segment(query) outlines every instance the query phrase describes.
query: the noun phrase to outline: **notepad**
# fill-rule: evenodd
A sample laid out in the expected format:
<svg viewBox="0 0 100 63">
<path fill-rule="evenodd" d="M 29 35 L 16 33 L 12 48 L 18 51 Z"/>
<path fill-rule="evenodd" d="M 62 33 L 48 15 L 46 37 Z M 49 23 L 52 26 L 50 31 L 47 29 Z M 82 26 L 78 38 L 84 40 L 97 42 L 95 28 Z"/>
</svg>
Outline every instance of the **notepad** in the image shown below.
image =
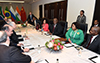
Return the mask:
<svg viewBox="0 0 100 63">
<path fill-rule="evenodd" d="M 40 60 L 34 63 L 49 63 L 45 58 L 44 60 Z"/>
<path fill-rule="evenodd" d="M 70 43 L 69 44 L 65 44 L 66 47 L 72 46 Z"/>
</svg>

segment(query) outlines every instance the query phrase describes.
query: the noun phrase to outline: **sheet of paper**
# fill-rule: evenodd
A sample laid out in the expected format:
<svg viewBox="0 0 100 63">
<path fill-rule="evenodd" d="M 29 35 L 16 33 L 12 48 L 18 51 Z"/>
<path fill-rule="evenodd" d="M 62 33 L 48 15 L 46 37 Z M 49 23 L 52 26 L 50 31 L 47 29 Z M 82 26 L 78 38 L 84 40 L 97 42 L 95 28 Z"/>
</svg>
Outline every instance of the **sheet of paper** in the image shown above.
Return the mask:
<svg viewBox="0 0 100 63">
<path fill-rule="evenodd" d="M 47 63 L 44 59 L 43 61 L 37 63 Z"/>
<path fill-rule="evenodd" d="M 100 57 L 96 57 L 98 58 L 91 59 L 97 63 L 100 63 Z"/>
</svg>

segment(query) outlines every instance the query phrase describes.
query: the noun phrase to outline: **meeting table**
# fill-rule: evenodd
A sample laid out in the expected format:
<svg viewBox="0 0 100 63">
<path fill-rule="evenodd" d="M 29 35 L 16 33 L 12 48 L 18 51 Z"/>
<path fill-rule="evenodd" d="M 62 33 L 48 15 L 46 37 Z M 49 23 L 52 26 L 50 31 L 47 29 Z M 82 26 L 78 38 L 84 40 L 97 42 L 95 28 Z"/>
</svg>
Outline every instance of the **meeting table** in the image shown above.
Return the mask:
<svg viewBox="0 0 100 63">
<path fill-rule="evenodd" d="M 45 35 L 45 32 L 43 33 L 35 29 L 35 27 L 29 24 L 25 27 L 21 26 L 21 24 L 17 24 L 17 26 L 15 30 L 17 34 L 20 34 L 24 36 L 24 35 L 28 36 L 29 39 L 27 40 L 23 39 L 25 40 L 20 42 L 23 43 L 25 48 L 29 48 L 32 49 L 28 52 L 24 52 L 24 54 L 29 55 L 30 55 L 30 56 L 32 59 L 32 61 L 36 62 L 40 61 L 40 63 L 47 63 L 45 62 L 50 63 L 57 63 L 57 59 L 59 59 L 59 63 L 95 63 L 92 61 L 98 62 L 96 63 L 100 63 L 98 59 L 100 59 L 100 55 L 84 48 L 81 46 L 79 47 L 82 47 L 82 50 L 77 50 L 75 47 L 76 46 L 78 46 L 74 44 L 74 47 L 67 47 L 68 46 L 72 45 L 70 44 L 65 44 L 63 49 L 59 51 L 52 51 L 47 48 L 46 49 L 45 43 L 53 38 L 55 39 L 59 38 L 61 38 L 55 35 Z M 61 42 L 64 43 L 64 41 Z M 95 59 L 90 59 L 93 58 Z M 96 60 L 95 58 L 96 56 Z"/>
</svg>

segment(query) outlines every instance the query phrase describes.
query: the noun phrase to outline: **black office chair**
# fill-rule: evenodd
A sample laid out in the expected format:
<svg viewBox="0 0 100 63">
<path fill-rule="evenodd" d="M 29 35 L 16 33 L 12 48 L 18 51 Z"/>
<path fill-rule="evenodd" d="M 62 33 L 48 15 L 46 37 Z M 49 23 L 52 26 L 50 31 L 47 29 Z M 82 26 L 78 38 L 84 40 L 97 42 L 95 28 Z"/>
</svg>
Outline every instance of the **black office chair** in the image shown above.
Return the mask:
<svg viewBox="0 0 100 63">
<path fill-rule="evenodd" d="M 81 44 L 82 46 L 85 42 L 87 38 L 87 34 L 88 24 L 86 24 L 80 23 L 80 29 L 83 31 L 84 35 L 84 40 L 82 44 Z"/>
<path fill-rule="evenodd" d="M 1 29 L 5 24 L 5 21 L 4 20 L 0 20 L 0 31 Z"/>
<path fill-rule="evenodd" d="M 60 37 L 65 38 L 65 36 L 68 26 L 68 22 L 63 21 L 59 21 L 59 25 L 60 23 L 63 28 L 62 35 L 60 35 Z"/>
<path fill-rule="evenodd" d="M 83 32 L 84 34 L 84 38 L 86 36 L 88 27 L 88 24 L 78 23 L 80 24 L 80 28 Z"/>
</svg>

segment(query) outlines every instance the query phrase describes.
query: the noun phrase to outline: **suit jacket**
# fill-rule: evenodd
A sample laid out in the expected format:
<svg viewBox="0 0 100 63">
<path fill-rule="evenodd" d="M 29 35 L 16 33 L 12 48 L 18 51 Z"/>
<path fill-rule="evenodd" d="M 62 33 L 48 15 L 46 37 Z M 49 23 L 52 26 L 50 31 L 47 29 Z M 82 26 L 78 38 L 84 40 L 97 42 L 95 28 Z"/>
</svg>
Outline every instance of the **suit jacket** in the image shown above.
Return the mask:
<svg viewBox="0 0 100 63">
<path fill-rule="evenodd" d="M 89 46 L 88 48 L 87 48 L 87 44 L 88 45 L 90 41 L 92 36 L 90 35 L 89 35 L 85 44 L 83 44 L 83 48 L 84 47 L 88 49 L 92 51 L 97 53 L 100 54 L 100 35 L 97 36 Z"/>
<path fill-rule="evenodd" d="M 20 40 L 23 41 L 23 39 L 18 40 L 20 39 L 17 38 L 21 36 L 19 34 L 18 36 L 14 30 L 13 29 L 13 33 L 10 37 L 10 46 L 14 46 L 20 49 L 22 49 L 18 46 L 16 45 L 18 44 Z"/>
<path fill-rule="evenodd" d="M 4 25 L 8 23 L 4 20 L 0 20 L 0 31 Z"/>
<path fill-rule="evenodd" d="M 86 17 L 87 16 L 83 15 L 80 20 L 80 14 L 77 18 L 76 22 L 82 23 L 86 23 Z"/>
<path fill-rule="evenodd" d="M 32 24 L 31 19 L 29 14 L 27 19 L 28 23 Z M 35 17 L 32 13 L 32 20 L 33 18 L 34 17 Z"/>
<path fill-rule="evenodd" d="M 63 28 L 62 27 L 58 22 L 55 28 L 53 33 L 54 24 L 51 24 L 49 28 L 50 32 L 54 35 L 61 36 L 63 32 Z"/>
<path fill-rule="evenodd" d="M 0 63 L 30 63 L 31 60 L 30 56 L 22 54 L 22 52 L 18 49 L 14 47 L 10 47 L 5 45 L 0 45 Z"/>
<path fill-rule="evenodd" d="M 41 28 L 41 21 L 37 19 L 36 20 L 36 24 L 39 24 Z M 33 20 L 33 22 L 34 27 L 35 25 Z"/>
</svg>

